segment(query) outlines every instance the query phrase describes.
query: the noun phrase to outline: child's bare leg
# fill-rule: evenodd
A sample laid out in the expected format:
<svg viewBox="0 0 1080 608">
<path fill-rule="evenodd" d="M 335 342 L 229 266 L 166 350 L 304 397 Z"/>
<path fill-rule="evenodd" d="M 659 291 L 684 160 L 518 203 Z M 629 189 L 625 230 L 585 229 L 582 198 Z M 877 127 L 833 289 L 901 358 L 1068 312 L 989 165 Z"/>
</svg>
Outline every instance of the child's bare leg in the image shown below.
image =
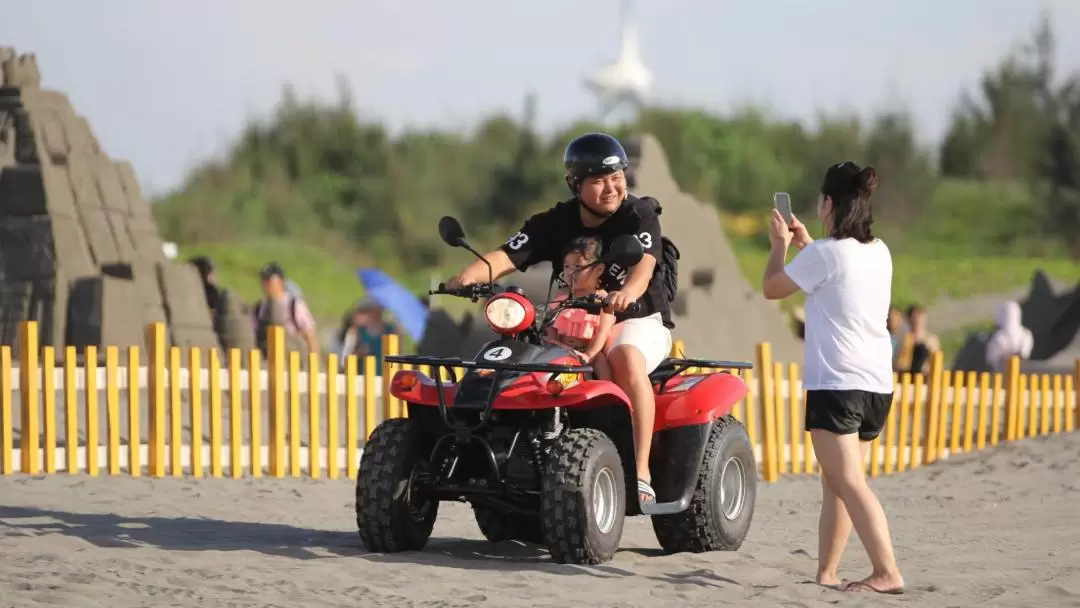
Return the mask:
<svg viewBox="0 0 1080 608">
<path fill-rule="evenodd" d="M 593 368 L 593 375 L 596 380 L 606 380 L 610 381 L 612 378 L 611 368 L 609 363 L 605 354 L 601 352 L 596 355 L 591 361 L 591 365 Z"/>
</svg>

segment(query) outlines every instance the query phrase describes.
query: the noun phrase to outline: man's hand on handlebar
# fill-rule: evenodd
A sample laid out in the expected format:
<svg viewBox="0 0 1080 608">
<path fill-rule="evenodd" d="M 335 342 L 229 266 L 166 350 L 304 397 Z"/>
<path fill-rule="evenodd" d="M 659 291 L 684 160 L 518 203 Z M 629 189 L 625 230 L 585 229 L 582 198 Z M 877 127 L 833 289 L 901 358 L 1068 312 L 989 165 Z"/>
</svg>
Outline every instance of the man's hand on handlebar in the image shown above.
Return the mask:
<svg viewBox="0 0 1080 608">
<path fill-rule="evenodd" d="M 440 289 L 451 290 L 457 290 L 467 285 L 473 284 L 474 282 L 463 274 L 456 275 L 447 280 L 444 284 L 440 285 Z"/>
<path fill-rule="evenodd" d="M 637 298 L 634 298 L 622 291 L 614 291 L 607 294 L 604 300 L 605 307 L 615 312 L 624 312 L 636 304 Z"/>
</svg>

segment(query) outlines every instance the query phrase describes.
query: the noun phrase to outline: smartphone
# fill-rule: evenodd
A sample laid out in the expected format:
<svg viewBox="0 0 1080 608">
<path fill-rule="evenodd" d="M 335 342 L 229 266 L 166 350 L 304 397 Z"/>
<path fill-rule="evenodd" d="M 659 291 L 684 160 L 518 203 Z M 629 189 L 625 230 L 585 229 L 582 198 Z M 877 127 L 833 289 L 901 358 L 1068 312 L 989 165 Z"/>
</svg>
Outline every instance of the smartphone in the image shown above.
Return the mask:
<svg viewBox="0 0 1080 608">
<path fill-rule="evenodd" d="M 773 198 L 774 202 L 774 206 L 789 225 L 793 222 L 793 217 L 791 207 L 790 197 L 788 193 L 784 192 L 775 192 Z"/>
</svg>

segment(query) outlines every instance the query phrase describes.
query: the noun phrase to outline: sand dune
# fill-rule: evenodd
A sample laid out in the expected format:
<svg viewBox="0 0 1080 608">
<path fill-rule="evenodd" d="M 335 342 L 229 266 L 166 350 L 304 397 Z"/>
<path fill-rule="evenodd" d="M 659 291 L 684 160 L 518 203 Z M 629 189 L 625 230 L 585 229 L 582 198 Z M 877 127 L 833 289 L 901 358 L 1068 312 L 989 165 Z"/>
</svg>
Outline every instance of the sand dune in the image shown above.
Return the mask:
<svg viewBox="0 0 1080 608">
<path fill-rule="evenodd" d="M 741 552 L 661 556 L 647 520 L 634 517 L 627 527 L 622 550 L 608 565 L 587 568 L 552 564 L 542 550 L 512 543 L 492 545 L 482 541 L 467 507 L 445 504 L 433 539 L 426 552 L 391 556 L 366 554 L 352 526 L 352 487 L 347 481 L 88 478 L 84 476 L 16 477 L 0 479 L 0 605 L 5 606 L 253 606 L 719 606 L 1080 606 L 1080 434 L 1016 442 L 987 453 L 962 456 L 906 474 L 874 480 L 890 515 L 910 592 L 902 598 L 844 594 L 809 583 L 814 570 L 817 478 L 794 479 L 760 489 L 753 529 Z M 843 575 L 861 576 L 868 566 L 853 539 Z"/>
</svg>

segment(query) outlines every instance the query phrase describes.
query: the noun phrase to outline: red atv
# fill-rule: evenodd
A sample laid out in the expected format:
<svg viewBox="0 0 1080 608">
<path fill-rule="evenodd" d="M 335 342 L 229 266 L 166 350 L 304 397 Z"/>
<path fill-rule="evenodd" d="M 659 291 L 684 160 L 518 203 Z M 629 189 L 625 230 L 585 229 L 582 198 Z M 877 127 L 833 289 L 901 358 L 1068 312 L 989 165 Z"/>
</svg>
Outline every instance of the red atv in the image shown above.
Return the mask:
<svg viewBox="0 0 1080 608">
<path fill-rule="evenodd" d="M 356 488 L 356 514 L 360 537 L 369 551 L 386 553 L 422 549 L 430 538 L 440 501 L 469 501 L 483 535 L 491 541 L 516 540 L 546 545 L 556 563 L 595 564 L 609 560 L 619 547 L 625 515 L 650 515 L 658 542 L 667 553 L 735 550 L 742 544 L 752 520 L 757 478 L 754 451 L 742 424 L 729 413 L 748 390 L 740 378 L 725 371 L 687 374 L 689 368 L 724 370 L 750 367 L 749 363 L 670 358 L 650 375 L 656 394 L 656 422 L 650 465 L 657 503 L 638 504 L 629 399 L 623 391 L 611 382 L 583 379 L 591 370 L 569 349 L 544 339 L 545 331 L 561 309 L 582 308 L 597 313 L 602 303 L 593 298 L 572 298 L 544 306 L 540 315 L 519 288 L 487 282 L 454 291 L 441 288 L 430 293 L 485 300 L 485 318 L 500 338 L 486 344 L 472 361 L 445 357 L 387 356 L 386 361 L 448 370 L 449 381 L 417 371 L 397 371 L 389 391 L 408 405 L 408 418 L 387 419 L 375 428 L 362 453 Z M 636 237 L 618 238 L 601 262 L 629 267 L 640 261 L 643 251 Z M 444 217 L 439 226 L 444 242 L 476 253 L 466 242 L 459 222 Z M 458 379 L 453 368 L 466 370 Z"/>
</svg>

